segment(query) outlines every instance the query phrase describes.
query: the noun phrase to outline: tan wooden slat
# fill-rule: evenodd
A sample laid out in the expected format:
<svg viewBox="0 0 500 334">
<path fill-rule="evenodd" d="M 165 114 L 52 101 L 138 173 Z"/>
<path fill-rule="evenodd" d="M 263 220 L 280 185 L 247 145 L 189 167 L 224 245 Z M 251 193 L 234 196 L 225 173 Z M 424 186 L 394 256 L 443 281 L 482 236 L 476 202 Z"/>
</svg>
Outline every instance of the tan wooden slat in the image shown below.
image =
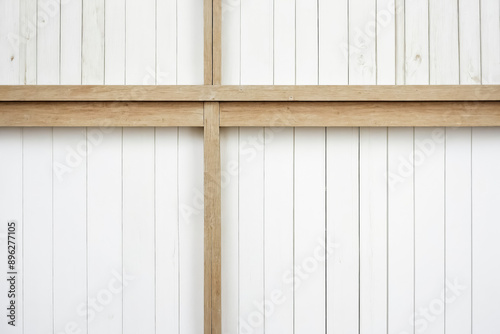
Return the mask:
<svg viewBox="0 0 500 334">
<path fill-rule="evenodd" d="M 221 334 L 221 174 L 219 124 L 219 103 L 215 102 L 205 102 L 204 121 L 204 186 L 205 210 L 204 214 L 205 220 L 205 304 L 205 334 Z"/>
<path fill-rule="evenodd" d="M 280 126 L 303 127 L 311 126 L 324 127 L 350 126 L 361 127 L 381 126 L 385 127 L 428 126 L 500 126 L 500 102 L 312 102 L 227 102 L 221 104 L 221 114 L 220 119 L 221 127 L 242 126 L 256 126 L 261 127 Z"/>
<path fill-rule="evenodd" d="M 221 101 L 282 101 L 321 101 L 325 102 L 334 101 L 500 101 L 500 85 L 491 85 L 413 86 L 216 86 L 202 85 L 200 86 L 0 86 L 0 101 Z"/>
<path fill-rule="evenodd" d="M 0 104 L 0 126 L 45 127 L 58 127 L 107 126 L 130 127 L 176 126 L 203 127 L 203 103 L 199 102 L 5 102 Z"/>
<path fill-rule="evenodd" d="M 204 0 L 204 85 L 213 85 L 213 7 L 212 0 Z"/>
<path fill-rule="evenodd" d="M 222 18 L 222 0 L 213 0 L 213 55 L 213 85 L 221 85 L 221 64 L 222 44 L 221 40 Z"/>
</svg>

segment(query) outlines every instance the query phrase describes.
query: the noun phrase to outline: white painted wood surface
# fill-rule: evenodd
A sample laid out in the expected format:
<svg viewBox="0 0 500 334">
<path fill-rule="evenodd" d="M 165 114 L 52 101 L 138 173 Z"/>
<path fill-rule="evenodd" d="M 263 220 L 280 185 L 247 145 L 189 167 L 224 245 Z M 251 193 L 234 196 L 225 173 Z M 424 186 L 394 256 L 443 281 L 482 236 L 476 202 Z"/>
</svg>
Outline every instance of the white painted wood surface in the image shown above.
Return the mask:
<svg viewBox="0 0 500 334">
<path fill-rule="evenodd" d="M 123 276 L 127 275 L 133 278 L 131 283 L 123 292 L 123 333 L 135 333 L 139 331 L 146 333 L 154 333 L 155 327 L 155 313 L 150 311 L 155 309 L 155 176 L 155 152 L 154 129 L 136 128 L 123 129 Z"/>
<path fill-rule="evenodd" d="M 387 209 L 388 221 L 387 231 L 388 269 L 387 322 L 388 334 L 415 333 L 411 317 L 414 312 L 414 162 L 414 149 L 413 144 L 414 128 L 390 128 L 388 132 L 387 145 L 387 180 L 388 184 L 387 191 Z"/>
<path fill-rule="evenodd" d="M 204 279 L 203 275 L 204 271 L 204 259 L 203 190 L 203 129 L 185 128 L 180 128 L 178 139 L 178 179 L 179 225 L 179 312 L 180 316 L 179 323 L 181 333 L 195 334 L 203 332 L 203 305 L 204 297 L 203 293 Z"/>
<path fill-rule="evenodd" d="M 294 268 L 293 276 L 294 294 L 294 333 L 325 332 L 326 317 L 325 264 L 326 248 L 323 246 L 326 242 L 325 228 L 326 224 L 325 215 L 325 141 L 325 129 L 317 128 L 296 128 L 295 133 L 294 180 Z"/>
<path fill-rule="evenodd" d="M 16 219 L 19 223 L 18 261 L 21 278 L 18 288 L 18 327 L 9 327 L 4 320 L 0 325 L 2 333 L 158 333 L 202 333 L 203 311 L 203 135 L 201 130 L 169 128 L 159 129 L 122 129 L 103 124 L 97 128 L 37 129 L 0 129 L 0 153 L 3 161 L 10 161 L 0 167 L 0 243 L 4 251 L 6 220 Z M 201 0 L 181 1 L 174 0 L 141 2 L 120 0 L 65 1 L 61 0 L 24 0 L 19 2 L 5 1 L 0 2 L 0 84 L 203 84 L 203 25 Z M 2 303 L 6 301 L 6 262 L 2 262 Z"/>
<path fill-rule="evenodd" d="M 302 249 L 303 241 L 315 228 L 315 216 L 325 212 L 325 235 L 337 246 L 323 267 L 325 283 L 323 295 L 294 293 L 293 331 L 301 332 L 305 323 L 310 331 L 333 333 L 393 333 L 458 333 L 493 332 L 498 326 L 494 314 L 498 313 L 493 301 L 498 290 L 493 281 L 496 277 L 497 229 L 491 225 L 495 219 L 495 147 L 498 138 L 496 129 L 426 129 L 400 128 L 378 129 L 333 129 L 326 129 L 326 144 L 322 153 L 315 151 L 320 144 L 308 144 L 309 154 L 318 153 L 313 162 L 297 158 L 297 137 L 304 129 L 285 129 L 294 132 L 294 229 L 295 261 L 297 266 L 297 249 L 314 251 L 310 245 Z M 500 60 L 499 1 L 487 0 L 411 1 L 357 0 L 308 2 L 302 1 L 257 1 L 223 1 L 223 84 L 490 84 L 499 82 Z M 289 183 L 284 181 L 290 167 L 286 164 L 289 141 L 264 144 L 265 160 L 263 170 L 243 169 L 224 192 L 223 203 L 224 228 L 231 229 L 223 238 L 223 257 L 228 261 L 223 272 L 223 291 L 227 291 L 222 310 L 226 333 L 230 333 L 243 313 L 233 306 L 242 299 L 240 293 L 260 283 L 250 282 L 240 268 L 239 277 L 231 266 L 243 266 L 254 259 L 254 254 L 238 252 L 247 234 L 239 232 L 229 221 L 241 223 L 256 202 L 241 199 L 247 193 L 259 201 L 264 195 L 264 264 L 256 272 L 264 271 L 264 291 L 268 291 L 269 274 L 268 255 L 280 253 L 285 259 L 289 226 L 281 226 L 282 232 L 279 236 L 266 218 L 282 205 L 281 218 L 287 220 L 288 207 L 284 205 Z M 309 174 L 298 177 L 298 162 L 318 171 L 325 166 L 326 203 L 322 210 Z M 222 146 L 223 164 L 240 157 L 235 147 L 241 139 L 237 129 L 223 129 Z M 298 200 L 307 196 L 307 204 L 317 207 L 309 217 L 309 231 L 297 230 L 297 216 L 303 210 Z M 290 332 L 285 303 L 279 319 L 266 318 L 266 330 L 273 332 L 276 321 Z M 245 172 L 257 175 L 264 172 L 264 189 L 259 181 L 244 191 L 239 188 L 249 176 Z M 322 312 L 315 303 L 323 298 L 326 304 Z M 270 179 L 269 171 L 279 169 L 281 173 Z M 302 301 L 308 299 L 308 310 L 301 309 Z M 275 199 L 268 198 L 271 191 L 278 192 Z M 316 328 L 325 320 L 326 328 Z M 476 219 L 480 221 L 475 234 Z"/>
<path fill-rule="evenodd" d="M 156 333 L 179 333 L 179 288 L 180 284 L 179 275 L 179 237 L 178 186 L 177 178 L 179 169 L 178 162 L 178 138 L 179 130 L 175 128 L 160 128 L 155 130 L 155 152 L 156 160 L 155 173 L 156 177 L 155 192 L 155 257 L 156 275 L 155 279 L 156 295 Z"/>
<path fill-rule="evenodd" d="M 223 288 L 221 298 L 222 324 L 222 332 L 225 334 L 239 332 L 239 267 L 240 260 L 239 245 L 240 236 L 239 229 L 239 165 L 240 160 L 239 149 L 239 129 L 235 128 L 223 128 L 220 133 L 221 139 L 221 199 L 221 230 L 223 243 L 221 245 L 223 253 L 221 267 L 222 274 L 221 276 Z"/>
<path fill-rule="evenodd" d="M 326 230 L 328 259 L 326 264 L 327 314 L 326 326 L 328 334 L 337 333 L 359 333 L 359 210 L 359 129 L 353 128 L 329 128 L 327 132 L 326 154 L 327 158 L 326 172 L 327 182 L 327 192 L 326 211 L 327 221 Z"/>
<path fill-rule="evenodd" d="M 387 332 L 387 274 L 388 270 L 387 259 L 387 184 L 387 128 L 361 128 L 360 133 L 360 145 L 359 166 L 360 170 L 359 181 L 360 219 L 359 224 L 360 248 L 360 333 L 380 333 Z"/>
<path fill-rule="evenodd" d="M 241 262 L 239 268 L 239 332 L 252 331 L 256 333 L 264 333 L 265 320 L 264 313 L 262 308 L 265 294 L 264 289 L 264 253 L 265 249 L 264 240 L 264 161 L 263 139 L 264 133 L 264 128 L 241 128 L 239 144 L 239 204 L 239 257 L 246 262 Z"/>
<path fill-rule="evenodd" d="M 288 272 L 293 272 L 294 264 L 294 159 L 294 132 L 292 128 L 265 128 L 264 171 L 264 286 L 266 311 L 265 333 L 276 334 L 284 332 L 293 332 L 294 312 L 293 293 L 292 286 L 283 281 L 283 273 Z"/>
<path fill-rule="evenodd" d="M 61 128 L 53 130 L 53 141 L 52 152 L 53 164 L 59 163 L 64 164 L 68 154 L 67 147 L 73 147 L 75 152 L 73 158 L 78 165 L 74 167 L 72 171 L 60 177 L 53 177 L 52 189 L 53 193 L 53 282 L 54 324 L 55 332 L 65 332 L 70 326 L 74 325 L 83 332 L 87 331 L 88 324 L 86 316 L 78 316 L 75 311 L 80 308 L 82 303 L 88 296 L 87 279 L 87 196 L 86 192 L 87 180 L 87 156 L 89 151 L 87 145 L 87 132 L 85 128 Z"/>
<path fill-rule="evenodd" d="M 458 283 L 465 288 L 458 293 L 452 289 L 446 290 L 446 297 L 450 300 L 445 315 L 445 325 L 446 331 L 457 333 L 470 333 L 472 324 L 472 213 L 472 186 L 471 182 L 472 164 L 471 156 L 472 148 L 472 133 L 471 128 L 446 129 L 446 151 L 445 170 L 446 176 L 445 183 L 446 203 L 445 262 L 445 272 L 446 280 L 450 284 Z"/>
<path fill-rule="evenodd" d="M 500 289 L 497 283 L 500 275 L 500 262 L 494 260 L 500 256 L 500 248 L 497 241 L 500 236 L 500 229 L 498 223 L 499 213 L 497 204 L 500 198 L 500 179 L 498 173 L 500 166 L 498 151 L 500 144 L 500 133 L 498 128 L 488 128 L 479 130 L 473 128 L 472 139 L 472 275 L 472 332 L 477 333 L 493 333 L 500 325 L 500 319 L 497 315 L 500 311 L 499 305 L 496 301 L 500 295 Z"/>
<path fill-rule="evenodd" d="M 87 240 L 88 284 L 88 299 L 93 298 L 110 287 L 112 298 L 101 312 L 94 312 L 92 321 L 88 322 L 88 333 L 102 334 L 107 333 L 122 333 L 122 305 L 124 284 L 116 278 L 123 274 L 122 209 L 122 195 L 123 191 L 122 178 L 122 129 L 114 128 L 87 128 L 87 147 L 92 151 L 87 157 Z"/>
<path fill-rule="evenodd" d="M 444 325 L 445 303 L 441 296 L 445 290 L 445 217 L 445 130 L 441 128 L 416 128 L 414 140 L 414 179 L 415 241 L 415 331 L 426 331 L 430 333 L 444 333 Z"/>
<path fill-rule="evenodd" d="M 417 333 L 425 327 L 429 333 L 492 333 L 498 326 L 498 272 L 497 183 L 499 134 L 497 129 L 443 129 L 444 138 L 434 136 L 431 129 L 265 129 L 226 129 L 222 130 L 223 207 L 222 308 L 224 333 L 292 332 L 365 333 L 372 332 Z M 191 129 L 109 129 L 105 123 L 98 129 L 0 129 L 0 154 L 11 163 L 0 166 L 1 244 L 7 218 L 20 219 L 22 275 L 20 327 L 13 330 L 0 324 L 6 333 L 47 333 L 79 330 L 95 333 L 150 332 L 201 333 L 203 316 L 202 131 Z M 447 0 L 439 2 L 370 0 L 312 1 L 223 0 L 223 84 L 500 84 L 500 6 L 497 0 Z M 199 84 L 203 83 L 202 0 L 176 1 L 77 0 L 1 1 L 0 6 L 0 84 Z M 315 253 L 315 236 L 323 237 L 327 259 L 306 280 L 298 274 L 304 258 Z M 305 283 L 294 292 L 293 280 Z M 136 171 L 144 172 L 144 178 L 138 178 Z M 136 308 L 141 300 L 147 308 Z"/>
<path fill-rule="evenodd" d="M 23 206 L 24 242 L 24 332 L 30 332 L 35 331 L 43 333 L 50 333 L 54 332 L 53 267 L 53 204 L 53 163 L 52 154 L 53 136 L 52 129 L 23 129 Z"/>
</svg>

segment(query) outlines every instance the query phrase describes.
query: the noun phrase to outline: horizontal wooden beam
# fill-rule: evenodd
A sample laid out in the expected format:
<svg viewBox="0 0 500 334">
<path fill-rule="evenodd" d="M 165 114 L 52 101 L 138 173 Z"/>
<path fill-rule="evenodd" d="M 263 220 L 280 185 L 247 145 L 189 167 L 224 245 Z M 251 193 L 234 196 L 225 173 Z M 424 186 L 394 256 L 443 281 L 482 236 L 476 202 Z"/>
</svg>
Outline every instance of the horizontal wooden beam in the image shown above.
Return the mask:
<svg viewBox="0 0 500 334">
<path fill-rule="evenodd" d="M 261 101 L 320 101 L 324 102 L 343 101 L 500 101 L 500 85 L 420 86 L 210 86 L 206 86 L 0 86 L 0 101 L 165 101 L 198 101 L 202 102 L 217 101 L 221 102 L 238 101 L 242 102 Z"/>
<path fill-rule="evenodd" d="M 170 126 L 203 127 L 203 103 L 199 102 L 2 102 L 0 106 L 0 126 L 39 127 L 66 127 L 97 126 L 136 127 L 148 127 L 152 126 L 165 127 Z"/>
<path fill-rule="evenodd" d="M 342 127 L 346 126 L 363 127 L 381 126 L 386 127 L 425 126 L 448 126 L 452 127 L 469 126 L 500 126 L 500 102 L 481 102 L 246 102 L 248 103 L 234 102 L 221 103 L 220 120 L 221 127 L 273 127 Z"/>
</svg>

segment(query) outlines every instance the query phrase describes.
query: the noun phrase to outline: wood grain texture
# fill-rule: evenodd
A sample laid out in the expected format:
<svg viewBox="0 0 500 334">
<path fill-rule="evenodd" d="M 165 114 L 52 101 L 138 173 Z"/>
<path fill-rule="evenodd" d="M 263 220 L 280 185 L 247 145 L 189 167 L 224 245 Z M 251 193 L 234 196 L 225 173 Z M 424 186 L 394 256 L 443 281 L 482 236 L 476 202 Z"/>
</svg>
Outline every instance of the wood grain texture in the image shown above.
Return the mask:
<svg viewBox="0 0 500 334">
<path fill-rule="evenodd" d="M 238 126 L 291 126 L 298 127 L 317 126 L 321 127 L 364 126 L 457 126 L 491 126 L 500 125 L 500 102 L 477 102 L 473 103 L 455 102 L 318 102 L 314 103 L 298 102 L 249 102 L 245 103 L 237 102 L 221 103 L 221 127 Z"/>
<path fill-rule="evenodd" d="M 90 0 L 88 1 L 83 1 L 83 20 L 81 36 L 82 36 L 81 53 L 81 71 L 82 75 L 81 80 L 82 84 L 104 84 L 105 74 L 105 0 Z M 72 64 L 68 64 L 68 68 L 75 66 L 73 61 Z M 61 83 L 68 83 L 61 80 Z"/>
<path fill-rule="evenodd" d="M 204 0 L 204 85 L 213 85 L 213 22 L 213 0 Z"/>
<path fill-rule="evenodd" d="M 203 126 L 203 104 L 198 102 L 190 103 L 183 102 L 179 103 L 173 102 L 126 102 L 122 103 L 116 102 L 54 102 L 50 103 L 32 102 L 9 102 L 0 104 L 0 125 L 5 126 L 14 126 L 37 127 L 48 126 L 52 127 L 71 126 L 116 126 L 120 127 L 157 126 L 187 126 L 196 127 Z"/>
<path fill-rule="evenodd" d="M 205 219 L 205 298 L 205 327 L 204 325 L 205 334 L 221 334 L 221 177 L 219 123 L 219 103 L 214 103 L 210 102 L 205 104 L 204 115 L 204 169 L 205 209 L 204 213 Z"/>
<path fill-rule="evenodd" d="M 36 79 L 37 69 L 37 25 L 32 23 L 37 21 L 37 0 L 27 0 L 19 2 L 19 36 L 24 39 L 24 43 L 19 43 L 19 84 L 24 84 L 31 85 L 36 84 L 37 78 Z"/>
<path fill-rule="evenodd" d="M 222 63 L 222 39 L 222 0 L 213 0 L 212 27 L 212 84 L 217 85 L 221 84 L 222 75 L 221 71 Z"/>
<path fill-rule="evenodd" d="M 419 85 L 397 86 L 373 86 L 369 85 L 361 86 L 234 86 L 205 86 L 201 85 L 171 86 L 105 86 L 99 85 L 77 86 L 0 86 L 0 102 L 7 101 L 384 101 L 500 101 L 500 85 L 450 85 L 428 86 Z"/>
</svg>

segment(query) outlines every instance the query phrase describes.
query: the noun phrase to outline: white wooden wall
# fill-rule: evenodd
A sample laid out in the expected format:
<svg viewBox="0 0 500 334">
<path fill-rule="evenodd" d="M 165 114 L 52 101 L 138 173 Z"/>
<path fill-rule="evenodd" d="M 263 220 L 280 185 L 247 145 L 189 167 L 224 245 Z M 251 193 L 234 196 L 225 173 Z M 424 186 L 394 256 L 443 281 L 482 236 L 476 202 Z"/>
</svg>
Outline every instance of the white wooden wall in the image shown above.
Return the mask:
<svg viewBox="0 0 500 334">
<path fill-rule="evenodd" d="M 222 295 L 223 333 L 250 333 L 407 334 L 424 333 L 443 334 L 498 333 L 500 326 L 500 242 L 500 128 L 240 128 L 222 130 L 223 209 Z M 318 0 L 225 0 L 223 4 L 223 84 L 293 84 L 311 85 L 334 84 L 500 84 L 500 4 L 498 0 Z"/>
<path fill-rule="evenodd" d="M 500 210 L 500 129 L 361 128 L 319 129 L 235 128 L 222 131 L 223 205 L 223 322 L 224 333 L 446 333 L 496 333 L 500 327 L 500 245 Z M 194 129 L 109 129 L 105 123 L 101 128 L 71 129 L 0 129 L 0 249 L 5 249 L 7 220 L 18 220 L 18 267 L 23 279 L 18 290 L 21 308 L 16 329 L 0 323 L 1 333 L 201 333 L 203 312 L 202 131 Z M 498 0 L 340 0 L 223 0 L 223 84 L 500 84 L 500 5 Z M 0 84 L 203 84 L 202 0 L 0 0 Z M 0 291 L 7 291 L 6 281 L 1 280 Z"/>
<path fill-rule="evenodd" d="M 50 334 L 202 333 L 203 326 L 203 129 L 173 128 L 111 128 L 103 124 L 97 128 L 0 129 L 0 237 L 1 261 L 0 302 L 2 310 L 0 333 Z M 203 84 L 203 0 L 19 0 L 0 0 L 0 84 Z M 20 280 L 17 287 L 17 327 L 7 326 L 6 239 L 7 223 L 10 219 L 18 222 L 17 261 Z"/>
</svg>

